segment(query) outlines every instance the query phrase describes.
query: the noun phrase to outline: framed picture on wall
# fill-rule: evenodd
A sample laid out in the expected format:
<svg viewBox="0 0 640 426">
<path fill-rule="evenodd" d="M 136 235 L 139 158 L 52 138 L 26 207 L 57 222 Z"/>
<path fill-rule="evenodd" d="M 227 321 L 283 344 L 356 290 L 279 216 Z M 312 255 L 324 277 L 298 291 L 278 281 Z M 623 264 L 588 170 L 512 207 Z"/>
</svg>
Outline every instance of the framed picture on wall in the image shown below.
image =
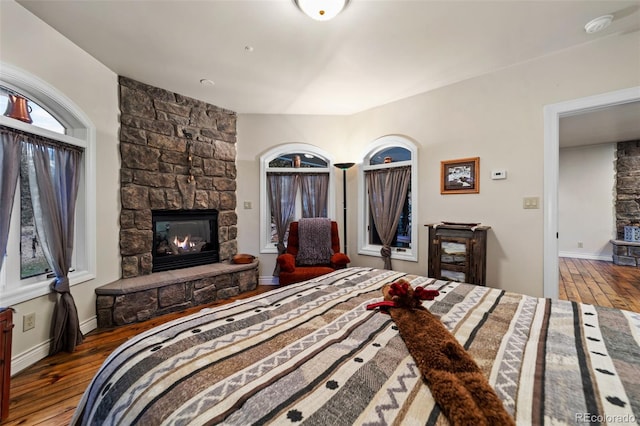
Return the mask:
<svg viewBox="0 0 640 426">
<path fill-rule="evenodd" d="M 445 161 L 441 161 L 441 194 L 458 194 L 479 193 L 479 157 L 468 158 Z"/>
</svg>

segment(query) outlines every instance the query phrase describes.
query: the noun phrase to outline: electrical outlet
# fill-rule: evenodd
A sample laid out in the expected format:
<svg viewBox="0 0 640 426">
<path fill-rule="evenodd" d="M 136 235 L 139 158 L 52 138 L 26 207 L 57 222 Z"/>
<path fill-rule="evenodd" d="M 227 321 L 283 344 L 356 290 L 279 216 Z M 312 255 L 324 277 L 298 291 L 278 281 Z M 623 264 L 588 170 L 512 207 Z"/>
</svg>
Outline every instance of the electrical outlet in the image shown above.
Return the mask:
<svg viewBox="0 0 640 426">
<path fill-rule="evenodd" d="M 583 243 L 582 241 L 578 241 L 577 244 L 578 248 L 583 248 Z"/>
<path fill-rule="evenodd" d="M 244 201 L 244 209 L 252 209 L 252 205 L 251 201 Z"/>
<path fill-rule="evenodd" d="M 30 313 L 23 316 L 23 332 L 25 332 L 34 328 L 35 328 L 35 319 L 36 314 L 34 313 Z"/>
</svg>

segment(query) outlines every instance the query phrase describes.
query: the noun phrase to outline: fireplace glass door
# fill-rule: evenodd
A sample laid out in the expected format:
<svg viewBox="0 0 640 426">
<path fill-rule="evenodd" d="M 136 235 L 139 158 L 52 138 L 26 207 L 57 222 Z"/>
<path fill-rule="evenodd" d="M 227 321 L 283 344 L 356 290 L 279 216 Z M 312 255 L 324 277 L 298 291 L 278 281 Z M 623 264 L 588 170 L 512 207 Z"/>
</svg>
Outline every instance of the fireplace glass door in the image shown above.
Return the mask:
<svg viewBox="0 0 640 426">
<path fill-rule="evenodd" d="M 154 237 L 153 258 L 153 268 L 154 272 L 181 268 L 219 262 L 218 246 L 217 210 L 178 210 L 176 211 L 152 211 Z"/>
</svg>

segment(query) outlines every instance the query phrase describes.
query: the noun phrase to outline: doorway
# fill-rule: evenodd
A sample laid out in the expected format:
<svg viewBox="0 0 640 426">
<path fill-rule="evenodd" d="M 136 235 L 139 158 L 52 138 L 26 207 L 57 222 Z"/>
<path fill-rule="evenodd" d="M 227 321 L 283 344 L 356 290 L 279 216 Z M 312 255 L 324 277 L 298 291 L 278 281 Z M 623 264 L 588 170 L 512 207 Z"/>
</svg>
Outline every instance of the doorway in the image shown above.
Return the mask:
<svg viewBox="0 0 640 426">
<path fill-rule="evenodd" d="M 640 100 L 640 86 L 631 88 L 544 106 L 544 170 L 543 197 L 544 203 L 543 246 L 544 250 L 543 259 L 543 296 L 553 299 L 558 299 L 559 266 L 558 239 L 558 190 L 559 166 L 560 118 L 583 113 L 610 106 L 622 105 Z"/>
</svg>

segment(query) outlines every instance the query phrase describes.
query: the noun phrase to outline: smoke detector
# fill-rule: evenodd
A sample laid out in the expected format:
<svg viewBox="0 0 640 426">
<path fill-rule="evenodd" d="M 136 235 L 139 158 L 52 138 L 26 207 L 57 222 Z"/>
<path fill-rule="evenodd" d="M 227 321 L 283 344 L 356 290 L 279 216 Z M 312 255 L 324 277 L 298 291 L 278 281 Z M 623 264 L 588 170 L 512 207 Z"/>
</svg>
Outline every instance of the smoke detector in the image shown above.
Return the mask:
<svg viewBox="0 0 640 426">
<path fill-rule="evenodd" d="M 608 27 L 611 23 L 613 19 L 613 15 L 603 15 L 592 20 L 586 24 L 584 28 L 587 34 L 593 34 L 603 30 Z"/>
</svg>

